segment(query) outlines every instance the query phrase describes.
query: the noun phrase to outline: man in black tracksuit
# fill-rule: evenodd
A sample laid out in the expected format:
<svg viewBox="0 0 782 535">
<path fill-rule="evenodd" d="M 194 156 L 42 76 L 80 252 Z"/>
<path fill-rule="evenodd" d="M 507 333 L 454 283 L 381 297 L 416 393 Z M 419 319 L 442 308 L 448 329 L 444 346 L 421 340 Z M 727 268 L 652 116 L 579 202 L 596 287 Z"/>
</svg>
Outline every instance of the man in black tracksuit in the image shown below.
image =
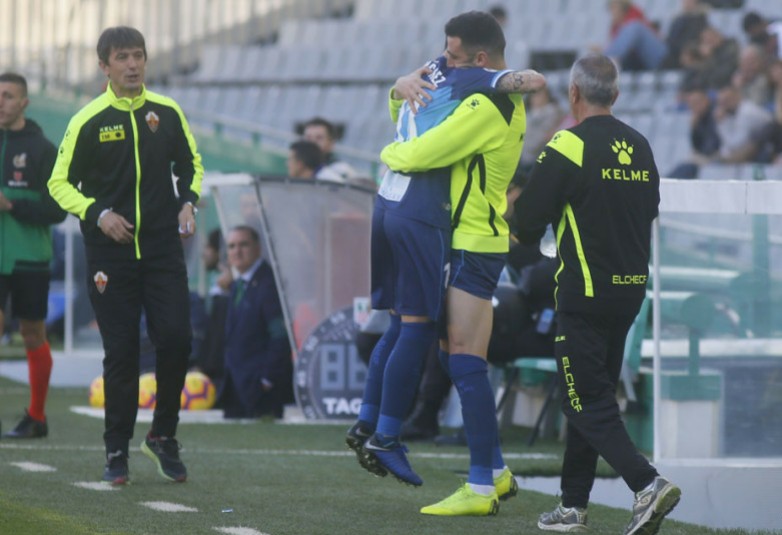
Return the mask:
<svg viewBox="0 0 782 535">
<path fill-rule="evenodd" d="M 555 347 L 564 411 L 568 421 L 566 448 L 561 479 L 562 503 L 554 511 L 540 516 L 538 528 L 554 531 L 579 530 L 586 522 L 586 511 L 599 454 L 622 476 L 636 496 L 632 519 L 624 534 L 655 533 L 662 519 L 678 502 L 681 490 L 660 475 L 633 444 L 623 425 L 615 395 L 622 364 L 626 336 L 645 296 L 653 219 L 659 214 L 659 176 L 649 144 L 643 136 L 611 115 L 611 108 L 618 94 L 616 66 L 607 56 L 594 55 L 578 59 L 571 72 L 569 99 L 577 126 L 556 133 L 539 157 L 517 206 L 521 241 L 539 240 L 549 223 L 555 230 L 561 264 L 556 276 L 557 329 Z"/>
<path fill-rule="evenodd" d="M 191 347 L 188 286 L 181 238 L 190 237 L 195 230 L 195 204 L 199 198 L 203 169 L 196 145 L 181 108 L 171 99 L 146 90 L 144 83 L 146 52 L 143 35 L 133 28 L 117 27 L 104 30 L 97 45 L 100 67 L 109 79 L 106 91 L 78 112 L 69 122 L 49 184 L 51 195 L 63 208 L 79 217 L 86 248 L 89 293 L 104 344 L 104 377 L 106 405 L 104 438 L 107 458 L 103 479 L 117 485 L 128 481 L 128 450 L 137 412 L 139 360 L 139 325 L 142 308 L 146 314 L 149 335 L 156 349 L 157 402 L 151 429 L 140 449 L 156 463 L 160 474 L 169 480 L 184 481 L 188 474 L 178 455 L 179 445 L 175 437 L 182 389 Z"/>
</svg>

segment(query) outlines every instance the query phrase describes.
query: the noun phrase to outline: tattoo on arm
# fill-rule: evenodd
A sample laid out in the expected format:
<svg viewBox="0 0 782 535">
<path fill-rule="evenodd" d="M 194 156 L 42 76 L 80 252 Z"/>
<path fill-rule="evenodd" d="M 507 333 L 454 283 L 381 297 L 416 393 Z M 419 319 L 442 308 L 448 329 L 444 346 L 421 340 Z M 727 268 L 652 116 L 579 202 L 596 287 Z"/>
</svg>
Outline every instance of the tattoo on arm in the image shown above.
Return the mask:
<svg viewBox="0 0 782 535">
<path fill-rule="evenodd" d="M 535 71 L 529 70 L 523 71 L 513 71 L 501 77 L 497 84 L 497 91 L 501 93 L 526 93 L 535 91 L 541 88 L 543 84 L 540 83 L 541 75 Z"/>
</svg>

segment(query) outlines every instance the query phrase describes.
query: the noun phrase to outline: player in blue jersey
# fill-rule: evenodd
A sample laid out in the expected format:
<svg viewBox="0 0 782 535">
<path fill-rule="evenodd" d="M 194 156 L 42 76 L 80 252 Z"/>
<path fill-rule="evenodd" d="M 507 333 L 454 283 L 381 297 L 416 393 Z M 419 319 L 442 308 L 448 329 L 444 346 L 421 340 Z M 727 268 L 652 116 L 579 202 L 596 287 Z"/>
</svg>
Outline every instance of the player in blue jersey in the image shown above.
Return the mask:
<svg viewBox="0 0 782 535">
<path fill-rule="evenodd" d="M 381 477 L 389 472 L 402 481 L 414 485 L 423 483 L 407 462 L 404 445 L 399 443 L 400 426 L 413 401 L 425 356 L 437 336 L 437 321 L 441 318 L 444 292 L 447 285 L 451 235 L 450 168 L 407 175 L 388 172 L 383 179 L 375 205 L 372 229 L 372 308 L 392 310 L 392 323 L 372 354 L 358 422 L 348 431 L 347 444 L 357 452 L 361 466 Z M 397 122 L 397 141 L 404 141 L 414 138 L 440 123 L 471 93 L 530 92 L 545 85 L 545 78 L 533 71 L 499 71 L 477 67 L 465 68 L 469 63 L 456 64 L 447 49 L 446 54 L 407 76 L 398 79 L 391 93 L 390 108 L 392 119 Z M 510 472 L 506 470 L 506 480 L 513 481 Z"/>
</svg>

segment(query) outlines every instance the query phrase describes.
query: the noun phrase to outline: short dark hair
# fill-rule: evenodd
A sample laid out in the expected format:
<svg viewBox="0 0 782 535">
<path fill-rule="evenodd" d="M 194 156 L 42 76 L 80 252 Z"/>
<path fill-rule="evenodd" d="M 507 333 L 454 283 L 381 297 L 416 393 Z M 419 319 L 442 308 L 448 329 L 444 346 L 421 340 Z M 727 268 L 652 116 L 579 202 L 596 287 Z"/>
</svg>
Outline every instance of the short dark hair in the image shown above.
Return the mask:
<svg viewBox="0 0 782 535">
<path fill-rule="evenodd" d="M 496 19 L 507 19 L 507 12 L 505 8 L 501 5 L 496 5 L 489 8 L 488 12 Z"/>
<path fill-rule="evenodd" d="M 763 23 L 764 21 L 763 17 L 759 13 L 752 11 L 745 13 L 742 22 L 742 28 L 745 33 L 749 33 L 751 29 Z"/>
<path fill-rule="evenodd" d="M 304 140 L 300 140 L 290 144 L 289 149 L 293 152 L 295 157 L 306 167 L 313 170 L 317 170 L 323 163 L 323 155 L 321 150 L 317 144 L 313 142 Z"/>
<path fill-rule="evenodd" d="M 233 226 L 230 231 L 239 231 L 248 233 L 254 243 L 260 243 L 260 236 L 257 230 L 251 226 L 243 224 Z"/>
<path fill-rule="evenodd" d="M 207 246 L 215 250 L 215 251 L 219 251 L 221 246 L 222 238 L 222 233 L 220 228 L 214 228 L 208 233 L 207 238 Z"/>
<path fill-rule="evenodd" d="M 482 50 L 492 57 L 504 57 L 506 43 L 502 29 L 495 17 L 486 12 L 478 11 L 468 11 L 452 18 L 445 24 L 445 33 L 447 37 L 457 37 L 461 39 L 462 45 L 466 52 L 474 54 Z"/>
<path fill-rule="evenodd" d="M 309 126 L 321 126 L 325 128 L 328 134 L 331 139 L 336 139 L 337 136 L 335 126 L 329 121 L 321 117 L 315 117 L 303 123 L 302 131 Z"/>
<path fill-rule="evenodd" d="M 101 34 L 98 40 L 97 47 L 97 54 L 99 59 L 105 64 L 109 64 L 109 59 L 112 49 L 139 48 L 143 49 L 145 60 L 147 56 L 144 38 L 140 31 L 134 28 L 126 26 L 117 26 L 105 29 Z"/>
<path fill-rule="evenodd" d="M 28 93 L 28 89 L 27 82 L 24 76 L 14 72 L 5 72 L 0 75 L 0 82 L 12 83 L 22 87 L 23 97 L 26 97 Z"/>
</svg>

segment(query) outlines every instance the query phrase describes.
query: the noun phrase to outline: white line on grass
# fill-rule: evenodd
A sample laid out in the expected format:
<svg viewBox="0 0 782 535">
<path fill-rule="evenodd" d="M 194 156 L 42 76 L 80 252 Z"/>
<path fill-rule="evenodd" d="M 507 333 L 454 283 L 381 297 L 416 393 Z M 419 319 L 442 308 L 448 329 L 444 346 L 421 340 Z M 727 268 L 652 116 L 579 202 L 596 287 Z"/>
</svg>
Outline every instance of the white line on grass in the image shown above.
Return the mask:
<svg viewBox="0 0 782 535">
<path fill-rule="evenodd" d="M 32 462 L 11 462 L 10 464 L 19 468 L 24 471 L 29 472 L 54 472 L 57 470 L 55 467 L 48 465 Z"/>
<path fill-rule="evenodd" d="M 355 456 L 353 452 L 345 450 L 288 450 L 266 449 L 210 449 L 197 447 L 195 448 L 183 448 L 183 452 L 196 455 L 204 454 L 211 455 L 229 455 L 288 456 L 344 457 Z M 104 451 L 104 446 L 74 446 L 38 445 L 0 443 L 0 450 L 6 449 L 13 450 L 67 451 Z M 503 458 L 518 460 L 533 460 L 558 459 L 558 455 L 539 453 L 503 453 Z M 469 459 L 469 453 L 414 453 L 408 455 L 411 457 L 433 459 Z M 139 448 L 131 448 L 131 451 L 139 451 Z"/>
<path fill-rule="evenodd" d="M 167 512 L 198 512 L 198 508 L 191 507 L 184 505 L 170 502 L 160 501 L 150 501 L 148 502 L 140 502 L 139 505 L 158 511 Z"/>
<path fill-rule="evenodd" d="M 116 491 L 120 490 L 118 486 L 114 486 L 109 482 L 82 481 L 84 482 L 74 482 L 73 485 L 79 488 L 83 488 L 88 490 L 103 491 Z"/>
<path fill-rule="evenodd" d="M 236 420 L 224 419 L 222 410 L 182 410 L 179 414 L 179 424 L 189 424 L 193 423 L 204 424 L 233 424 L 238 422 Z M 70 409 L 73 413 L 102 420 L 104 419 L 104 409 L 86 406 L 71 406 Z M 136 421 L 140 423 L 148 423 L 153 421 L 154 409 L 143 409 L 139 408 Z M 246 423 L 252 423 L 257 424 L 259 420 L 246 420 Z M 239 421 L 240 424 L 245 421 Z"/>
<path fill-rule="evenodd" d="M 207 424 L 255 425 L 260 423 L 259 419 L 245 418 L 233 419 L 225 419 L 221 409 L 211 409 L 207 410 L 182 410 L 179 414 L 179 424 L 188 424 L 192 423 Z M 348 419 L 308 419 L 301 414 L 300 410 L 292 408 L 286 410 L 284 418 L 280 420 L 275 420 L 275 425 L 312 426 L 340 426 L 349 427 L 355 421 Z M 70 406 L 70 411 L 76 414 L 102 420 L 104 419 L 104 409 L 88 406 Z M 137 416 L 137 422 L 148 423 L 152 421 L 154 413 L 154 409 L 145 409 L 139 408 Z M 28 391 L 20 388 L 20 394 Z"/>
<path fill-rule="evenodd" d="M 268 535 L 270 534 L 260 532 L 256 530 L 251 528 L 239 527 L 213 527 L 214 530 L 228 535 Z"/>
<path fill-rule="evenodd" d="M 40 451 L 66 451 L 70 452 L 97 451 L 105 451 L 105 446 L 86 446 L 70 445 L 66 446 L 43 444 L 28 444 L 0 442 L 0 450 L 17 450 Z"/>
</svg>

